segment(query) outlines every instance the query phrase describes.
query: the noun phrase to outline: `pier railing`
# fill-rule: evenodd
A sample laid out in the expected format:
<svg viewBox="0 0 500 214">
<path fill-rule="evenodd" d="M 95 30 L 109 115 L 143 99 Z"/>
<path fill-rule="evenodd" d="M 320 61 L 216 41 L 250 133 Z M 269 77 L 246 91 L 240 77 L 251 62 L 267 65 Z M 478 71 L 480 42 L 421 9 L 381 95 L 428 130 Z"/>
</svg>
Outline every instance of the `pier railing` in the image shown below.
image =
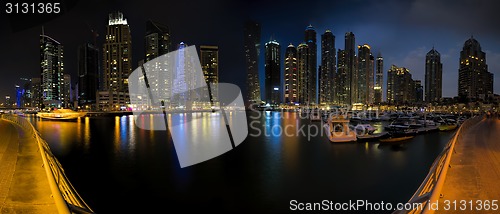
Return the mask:
<svg viewBox="0 0 500 214">
<path fill-rule="evenodd" d="M 448 169 L 450 165 L 451 157 L 455 147 L 455 144 L 461 140 L 465 132 L 471 127 L 477 124 L 484 117 L 480 116 L 476 116 L 465 121 L 458 129 L 443 150 L 434 161 L 426 177 L 418 189 L 407 203 L 412 205 L 416 204 L 420 204 L 420 206 L 412 206 L 412 210 L 401 210 L 393 212 L 393 214 L 415 214 L 420 213 L 429 214 L 434 213 L 434 209 L 429 209 L 429 202 L 433 203 L 440 199 L 440 193 L 444 183 Z"/>
<path fill-rule="evenodd" d="M 42 157 L 44 167 L 48 180 L 54 201 L 59 213 L 63 214 L 76 213 L 87 214 L 94 213 L 92 209 L 87 205 L 72 185 L 66 176 L 60 163 L 52 153 L 46 141 L 41 138 L 40 134 L 29 121 L 22 117 L 14 115 L 1 115 L 2 119 L 8 120 L 18 125 L 31 136 L 34 138 L 38 145 L 38 148 Z"/>
</svg>

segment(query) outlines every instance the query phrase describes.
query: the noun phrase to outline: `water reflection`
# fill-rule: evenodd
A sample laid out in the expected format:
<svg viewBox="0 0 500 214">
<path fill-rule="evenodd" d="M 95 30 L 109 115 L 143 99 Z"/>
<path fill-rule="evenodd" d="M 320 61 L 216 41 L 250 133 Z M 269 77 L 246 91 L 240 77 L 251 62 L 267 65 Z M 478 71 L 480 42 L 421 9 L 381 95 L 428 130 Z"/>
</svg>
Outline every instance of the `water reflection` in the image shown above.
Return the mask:
<svg viewBox="0 0 500 214">
<path fill-rule="evenodd" d="M 326 198 L 338 202 L 350 199 L 361 199 L 373 201 L 404 202 L 409 199 L 427 173 L 430 165 L 453 133 L 432 133 L 418 136 L 404 144 L 404 149 L 381 145 L 377 142 L 341 144 L 333 144 L 324 136 L 316 136 L 308 140 L 306 136 L 297 136 L 297 127 L 320 123 L 300 118 L 297 113 L 285 112 L 262 112 L 260 117 L 248 119 L 250 134 L 242 144 L 227 154 L 187 168 L 180 168 L 175 150 L 181 149 L 170 140 L 170 132 L 139 129 L 135 124 L 134 116 L 114 117 L 87 117 L 72 121 L 51 121 L 30 117 L 32 122 L 49 144 L 53 152 L 60 160 L 74 185 L 83 188 L 83 196 L 97 212 L 125 212 L 135 209 L 140 210 L 149 205 L 141 203 L 144 195 L 155 195 L 158 203 L 164 203 L 173 209 L 191 206 L 220 207 L 231 203 L 235 210 L 244 207 L 252 207 L 247 210 L 238 210 L 258 213 L 269 208 L 277 212 L 286 211 L 289 200 L 299 198 L 310 201 L 320 201 Z M 219 115 L 210 113 L 168 114 L 169 128 L 175 119 L 184 137 L 193 136 L 203 139 L 215 133 L 215 128 L 226 128 L 208 117 Z M 150 124 L 153 117 L 162 117 L 162 115 L 139 115 L 137 123 Z M 112 192 L 124 193 L 113 195 L 120 203 L 112 204 L 107 194 L 102 194 L 103 189 Z M 188 121 L 191 116 L 200 121 L 196 126 L 184 126 L 178 121 Z M 383 128 L 383 123 L 373 123 L 378 132 Z M 204 139 L 197 143 L 211 143 Z M 232 113 L 228 119 L 232 124 Z M 278 205 L 284 205 L 283 211 Z"/>
</svg>

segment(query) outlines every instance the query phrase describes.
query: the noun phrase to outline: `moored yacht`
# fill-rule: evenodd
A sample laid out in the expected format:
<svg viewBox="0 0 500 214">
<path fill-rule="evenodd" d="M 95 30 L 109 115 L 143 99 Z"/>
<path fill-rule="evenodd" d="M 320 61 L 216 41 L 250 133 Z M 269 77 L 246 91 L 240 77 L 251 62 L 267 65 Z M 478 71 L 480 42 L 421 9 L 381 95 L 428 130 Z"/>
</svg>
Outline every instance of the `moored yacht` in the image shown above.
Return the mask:
<svg viewBox="0 0 500 214">
<path fill-rule="evenodd" d="M 47 112 L 39 112 L 38 111 L 37 116 L 44 119 L 59 120 L 67 120 L 76 119 L 80 117 L 84 117 L 86 114 L 86 112 L 76 112 L 70 109 L 57 109 Z"/>
<path fill-rule="evenodd" d="M 356 131 L 352 130 L 349 126 L 349 120 L 345 118 L 336 116 L 338 117 L 332 117 L 328 119 L 327 127 L 326 125 L 325 128 L 327 130 L 327 134 L 330 141 L 335 143 L 348 142 L 355 142 L 357 139 L 356 135 Z"/>
</svg>

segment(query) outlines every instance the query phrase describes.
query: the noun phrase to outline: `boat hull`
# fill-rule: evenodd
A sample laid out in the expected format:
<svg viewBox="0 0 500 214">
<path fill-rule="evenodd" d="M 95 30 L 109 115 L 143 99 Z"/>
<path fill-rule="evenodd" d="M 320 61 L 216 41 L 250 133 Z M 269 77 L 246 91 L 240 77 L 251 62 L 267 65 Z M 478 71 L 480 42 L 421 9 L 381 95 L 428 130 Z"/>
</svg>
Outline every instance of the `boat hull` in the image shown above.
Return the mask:
<svg viewBox="0 0 500 214">
<path fill-rule="evenodd" d="M 378 140 L 381 142 L 384 143 L 390 143 L 399 142 L 411 139 L 415 136 L 405 136 L 403 137 L 392 137 Z"/>
<path fill-rule="evenodd" d="M 40 118 L 50 120 L 72 120 L 76 119 L 80 117 L 83 117 L 87 114 L 83 112 L 78 112 L 76 113 L 37 113 L 37 116 Z"/>
</svg>

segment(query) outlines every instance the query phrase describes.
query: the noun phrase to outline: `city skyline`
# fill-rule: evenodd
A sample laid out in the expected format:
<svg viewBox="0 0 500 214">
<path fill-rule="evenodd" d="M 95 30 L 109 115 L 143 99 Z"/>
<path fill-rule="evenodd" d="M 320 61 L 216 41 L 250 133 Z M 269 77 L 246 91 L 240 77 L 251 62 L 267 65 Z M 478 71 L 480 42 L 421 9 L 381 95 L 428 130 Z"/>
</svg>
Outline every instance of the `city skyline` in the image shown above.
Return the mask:
<svg viewBox="0 0 500 214">
<path fill-rule="evenodd" d="M 421 11 L 422 7 L 428 6 L 428 2 L 408 2 L 402 3 L 389 1 L 376 5 L 372 3 L 361 4 L 355 2 L 351 4 L 339 3 L 329 3 L 323 7 L 337 10 L 334 5 L 348 11 L 329 16 L 325 16 L 325 9 L 318 8 L 318 4 L 311 3 L 313 13 L 308 11 L 290 20 L 293 24 L 281 25 L 283 18 L 274 18 L 283 12 L 279 11 L 274 14 L 264 14 L 258 1 L 255 3 L 222 5 L 219 1 L 207 7 L 226 11 L 219 16 L 212 18 L 220 21 L 231 15 L 235 15 L 234 11 L 226 9 L 248 7 L 250 11 L 243 14 L 234 16 L 235 20 L 219 22 L 227 23 L 225 27 L 230 26 L 231 33 L 221 39 L 216 38 L 220 33 L 214 32 L 224 27 L 218 27 L 203 34 L 208 42 L 198 41 L 187 43 L 194 44 L 235 45 L 229 50 L 221 47 L 221 61 L 226 63 L 222 63 L 220 69 L 221 82 L 232 82 L 238 84 L 244 91 L 246 81 L 243 45 L 240 44 L 244 20 L 253 19 L 261 23 L 262 29 L 262 38 L 268 38 L 273 33 L 277 41 L 283 44 L 290 44 L 299 45 L 303 37 L 303 29 L 311 23 L 319 34 L 323 33 L 326 29 L 330 29 L 336 37 L 341 38 L 345 32 L 351 31 L 356 34 L 356 41 L 355 45 L 368 44 L 373 48 L 372 53 L 382 52 L 385 66 L 384 73 L 389 69 L 389 65 L 394 64 L 409 68 L 413 73 L 415 79 L 424 79 L 425 67 L 425 53 L 433 46 L 442 53 L 443 75 L 449 78 L 443 82 L 443 97 L 453 97 L 458 95 L 457 89 L 459 58 L 459 51 L 465 40 L 472 34 L 480 41 L 489 63 L 489 71 L 495 75 L 500 67 L 499 42 L 494 39 L 498 32 L 491 28 L 491 23 L 499 19 L 488 19 L 496 15 L 488 9 L 479 16 L 471 16 L 469 23 L 477 22 L 482 24 L 458 28 L 457 23 L 464 20 L 460 18 L 456 20 L 449 18 L 424 26 L 426 20 L 415 20 L 415 13 Z M 76 38 L 81 37 L 90 38 L 90 31 L 87 25 L 94 26 L 101 35 L 98 40 L 102 41 L 105 35 L 101 25 L 106 16 L 93 15 L 97 21 L 80 21 L 79 25 L 70 26 L 68 31 L 80 33 L 87 36 L 78 36 L 72 39 L 67 39 L 73 35 L 60 30 L 79 17 L 74 17 L 82 11 L 70 11 L 68 20 L 57 19 L 44 24 L 47 34 L 57 38 L 65 47 L 65 69 L 73 78 L 73 84 L 76 78 L 76 48 L 72 48 L 87 41 L 80 39 L 76 43 Z M 151 19 L 167 25 L 172 30 L 175 43 L 185 36 L 190 37 L 193 33 L 187 33 L 181 22 L 167 21 L 173 18 L 166 19 L 152 13 L 151 17 L 141 17 L 127 9 L 122 11 L 132 23 L 131 27 L 133 44 L 142 44 L 145 24 L 141 20 Z M 32 70 L 30 63 L 12 64 L 19 61 L 11 57 L 22 57 L 17 53 L 1 59 L 5 60 L 4 73 L 9 73 L 2 83 L 0 89 L 3 98 L 6 95 L 14 96 L 14 84 L 19 84 L 20 77 L 31 78 L 37 76 L 36 70 Z M 395 16 L 385 15 L 376 21 L 360 24 L 361 17 L 353 17 L 346 19 L 346 12 L 354 12 L 353 8 L 358 7 L 362 10 L 373 8 L 386 11 L 390 2 L 402 8 L 396 15 L 401 15 L 404 11 L 411 12 L 398 24 L 392 20 Z M 8 29 L 4 35 L 2 41 L 15 41 L 14 37 L 23 38 L 27 44 L 34 42 L 25 39 L 40 34 L 40 25 L 26 30 L 14 33 L 10 30 L 8 20 L 2 19 L 2 25 Z M 128 6 L 127 3 L 112 5 L 100 5 L 96 3 L 99 9 L 97 14 L 106 14 L 115 10 Z M 137 61 L 141 59 L 134 55 L 143 53 L 141 45 L 133 45 L 133 67 L 137 67 Z M 457 6 L 448 12 L 449 16 L 455 18 L 457 14 L 464 10 L 465 6 Z M 205 22 L 201 21 L 192 28 L 188 28 L 190 32 L 197 32 L 207 27 L 198 27 Z M 339 38 L 336 42 L 336 47 L 342 47 L 343 40 Z M 27 54 L 32 47 L 22 45 Z M 438 2 L 435 7 L 443 7 L 444 2 Z M 408 25 L 408 27 L 398 30 L 397 26 Z M 281 50 L 282 58 L 286 47 L 282 46 Z M 228 52 L 238 53 L 228 58 Z M 263 66 L 263 60 L 259 60 L 259 66 Z M 437 12 L 429 11 L 432 16 Z M 320 47 L 316 53 L 320 56 Z M 484 8 L 484 3 L 477 6 Z M 367 30 L 376 32 L 368 34 Z M 263 73 L 263 69 L 259 68 L 259 72 Z M 277 5 L 280 1 L 271 3 Z M 448 26 L 443 23 L 453 23 Z M 500 81 L 493 81 L 498 85 Z M 499 74 L 493 77 L 498 79 Z M 26 61 L 31 61 L 27 56 Z M 11 45 L 6 44 L 7 49 Z"/>
</svg>

